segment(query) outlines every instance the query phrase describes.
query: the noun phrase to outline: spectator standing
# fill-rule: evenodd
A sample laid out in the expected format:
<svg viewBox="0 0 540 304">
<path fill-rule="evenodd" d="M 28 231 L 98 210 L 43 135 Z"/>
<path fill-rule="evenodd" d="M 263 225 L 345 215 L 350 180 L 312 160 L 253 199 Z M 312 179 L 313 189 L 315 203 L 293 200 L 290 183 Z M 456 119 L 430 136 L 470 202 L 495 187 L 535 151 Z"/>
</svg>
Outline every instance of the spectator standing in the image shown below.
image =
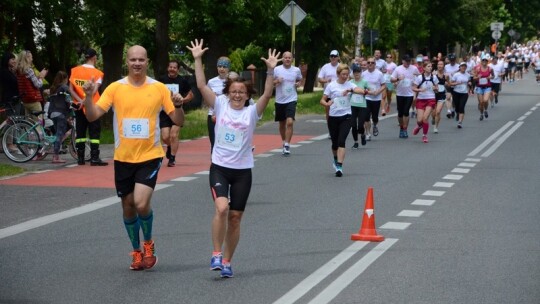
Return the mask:
<svg viewBox="0 0 540 304">
<path fill-rule="evenodd" d="M 86 110 L 84 102 L 86 97 L 83 88 L 84 84 L 92 79 L 98 87 L 102 84 L 104 73 L 95 67 L 98 54 L 94 49 L 89 48 L 84 52 L 85 63 L 81 65 L 71 69 L 70 82 L 69 87 L 74 103 L 80 107 L 75 111 L 76 119 L 76 130 L 77 134 L 76 144 L 78 159 L 78 165 L 85 165 L 85 151 L 87 139 L 87 130 L 89 136 L 91 152 L 90 166 L 105 166 L 109 164 L 101 160 L 99 156 L 100 152 L 99 148 L 101 131 L 101 124 L 99 120 L 92 121 L 88 121 L 85 115 Z M 94 104 L 101 98 L 97 89 L 92 97 Z"/>
<path fill-rule="evenodd" d="M 44 69 L 36 75 L 33 68 L 33 56 L 31 52 L 27 50 L 20 52 L 17 59 L 17 66 L 16 70 L 17 74 L 17 79 L 19 94 L 21 95 L 26 114 L 30 114 L 33 112 L 39 112 L 43 110 L 44 100 L 41 90 L 43 86 L 43 81 L 49 70 Z"/>
<path fill-rule="evenodd" d="M 0 106 L 7 106 L 8 103 L 13 107 L 14 113 L 8 113 L 11 114 L 19 114 L 21 110 L 19 102 L 15 103 L 16 99 L 19 95 L 19 91 L 18 87 L 16 69 L 17 63 L 16 58 L 14 54 L 9 52 L 5 52 L 2 57 L 0 68 Z"/>
</svg>

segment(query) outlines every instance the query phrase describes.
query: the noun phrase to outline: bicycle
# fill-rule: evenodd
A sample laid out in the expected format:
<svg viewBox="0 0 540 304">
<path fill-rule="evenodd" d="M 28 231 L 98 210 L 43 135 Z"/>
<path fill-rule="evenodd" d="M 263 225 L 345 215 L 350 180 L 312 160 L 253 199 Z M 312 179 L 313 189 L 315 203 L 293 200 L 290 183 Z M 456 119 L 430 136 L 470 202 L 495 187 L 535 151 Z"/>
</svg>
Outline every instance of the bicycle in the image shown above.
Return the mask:
<svg viewBox="0 0 540 304">
<path fill-rule="evenodd" d="M 2 138 L 6 130 L 11 126 L 18 122 L 28 122 L 28 124 L 31 124 L 24 115 L 17 115 L 20 111 L 20 107 L 22 106 L 21 101 L 19 96 L 15 96 L 11 101 L 4 104 L 2 108 L 0 108 L 0 114 L 5 113 L 6 115 L 5 120 L 0 123 L 0 138 Z M 8 148 L 14 149 L 11 143 Z M 4 152 L 4 149 L 1 151 Z"/>
<path fill-rule="evenodd" d="M 53 150 L 56 139 L 56 134 L 53 124 L 48 124 L 48 119 L 36 120 L 30 119 L 27 121 L 19 121 L 10 126 L 5 132 L 2 138 L 2 146 L 7 157 L 11 160 L 18 163 L 26 162 L 34 158 L 37 160 L 42 160 Z M 77 160 L 75 121 L 75 117 L 72 107 L 68 115 L 68 130 L 64 136 L 61 147 L 67 147 L 71 156 Z M 33 112 L 32 115 L 37 116 L 45 114 L 45 110 L 38 112 Z M 84 157 L 90 159 L 90 153 Z M 65 94 L 66 98 L 70 98 L 69 94 Z M 89 147 L 85 151 L 90 151 Z M 89 142 L 85 145 L 89 146 Z"/>
</svg>

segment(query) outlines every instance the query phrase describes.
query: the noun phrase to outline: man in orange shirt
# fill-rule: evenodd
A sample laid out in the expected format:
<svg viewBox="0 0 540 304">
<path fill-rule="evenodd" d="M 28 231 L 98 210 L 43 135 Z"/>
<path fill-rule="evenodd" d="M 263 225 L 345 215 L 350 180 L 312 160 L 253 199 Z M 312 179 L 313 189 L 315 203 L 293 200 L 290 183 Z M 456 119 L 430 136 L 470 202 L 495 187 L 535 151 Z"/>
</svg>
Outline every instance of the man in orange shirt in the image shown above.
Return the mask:
<svg viewBox="0 0 540 304">
<path fill-rule="evenodd" d="M 78 165 L 85 165 L 85 146 L 88 139 L 86 136 L 88 130 L 90 141 L 91 155 L 90 166 L 105 166 L 109 163 L 102 161 L 99 157 L 100 152 L 99 149 L 101 129 L 101 125 L 99 120 L 89 122 L 86 117 L 83 103 L 85 98 L 85 93 L 82 86 L 88 81 L 93 78 L 97 85 L 101 85 L 104 73 L 94 67 L 97 60 L 97 52 L 90 48 L 85 51 L 85 56 L 86 60 L 85 64 L 76 67 L 72 69 L 69 81 L 69 86 L 73 101 L 79 108 L 76 112 L 76 128 L 77 134 L 76 145 L 78 156 Z M 100 94 L 96 91 L 92 98 L 94 104 L 99 100 Z"/>
<path fill-rule="evenodd" d="M 181 99 L 171 100 L 171 93 L 165 85 L 147 76 L 148 62 L 147 51 L 141 46 L 136 45 L 129 48 L 127 52 L 127 58 L 128 76 L 109 85 L 104 91 L 98 102 L 93 102 L 91 97 L 97 91 L 98 85 L 93 79 L 85 83 L 83 92 L 87 93 L 84 103 L 88 120 L 95 121 L 105 114 L 108 110 L 114 107 L 113 129 L 115 138 L 116 146 L 114 153 L 115 184 L 117 195 L 121 198 L 124 224 L 133 248 L 131 254 L 133 259 L 129 269 L 140 270 L 152 268 L 157 262 L 152 232 L 154 218 L 150 200 L 151 200 L 164 153 L 160 139 L 159 114 L 162 109 L 176 125 L 181 126 L 184 121 L 184 113 Z M 144 239 L 143 247 L 144 253 L 141 249 L 140 235 L 141 229 Z"/>
</svg>

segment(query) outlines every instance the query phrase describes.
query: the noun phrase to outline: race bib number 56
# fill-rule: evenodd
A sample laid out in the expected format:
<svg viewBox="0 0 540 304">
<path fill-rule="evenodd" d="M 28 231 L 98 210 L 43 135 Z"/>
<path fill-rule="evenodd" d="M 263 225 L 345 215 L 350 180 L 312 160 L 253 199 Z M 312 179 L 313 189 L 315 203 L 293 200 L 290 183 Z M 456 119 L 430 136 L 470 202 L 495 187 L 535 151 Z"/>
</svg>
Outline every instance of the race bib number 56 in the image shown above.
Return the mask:
<svg viewBox="0 0 540 304">
<path fill-rule="evenodd" d="M 124 137 L 128 138 L 137 139 L 145 139 L 149 138 L 149 119 L 134 119 L 124 118 L 123 121 L 123 133 Z"/>
</svg>

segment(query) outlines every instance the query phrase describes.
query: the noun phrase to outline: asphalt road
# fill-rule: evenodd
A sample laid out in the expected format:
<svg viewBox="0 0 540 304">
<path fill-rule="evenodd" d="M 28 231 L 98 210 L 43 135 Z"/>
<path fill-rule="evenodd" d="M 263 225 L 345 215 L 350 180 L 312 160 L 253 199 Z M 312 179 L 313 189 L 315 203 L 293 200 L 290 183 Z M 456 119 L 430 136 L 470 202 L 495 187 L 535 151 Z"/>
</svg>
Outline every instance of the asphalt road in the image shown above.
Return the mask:
<svg viewBox="0 0 540 304">
<path fill-rule="evenodd" d="M 70 168 L 55 169 L 66 174 L 66 184 L 59 186 L 38 186 L 10 185 L 8 181 L 0 181 L 2 195 L 0 223 L 0 303 L 118 303 L 135 302 L 176 303 L 540 303 L 540 231 L 538 198 L 540 182 L 540 135 L 540 89 L 528 74 L 526 79 L 511 85 L 504 84 L 500 99 L 487 120 L 479 121 L 475 96 L 470 96 L 463 130 L 456 129 L 455 121 L 444 118 L 438 135 L 430 132 L 428 144 L 423 144 L 419 135 L 399 140 L 395 110 L 379 123 L 380 135 L 359 150 L 347 150 L 343 178 L 335 178 L 331 163 L 330 145 L 323 116 L 299 117 L 294 133 L 310 138 L 294 144 L 291 157 L 284 157 L 277 151 L 257 144 L 253 186 L 243 222 L 241 240 L 233 261 L 234 279 L 219 279 L 219 273 L 208 270 L 211 251 L 210 226 L 213 210 L 207 174 L 204 170 L 176 177 L 160 183 L 153 197 L 154 215 L 154 235 L 159 262 L 153 270 L 141 272 L 129 271 L 129 244 L 122 224 L 120 207 L 111 188 L 71 187 Z M 377 231 L 387 238 L 383 243 L 351 242 L 350 235 L 359 231 L 368 187 L 373 187 Z M 258 136 L 277 134 L 276 123 L 270 123 L 257 129 Z M 45 179 L 55 172 L 37 173 Z"/>
</svg>

